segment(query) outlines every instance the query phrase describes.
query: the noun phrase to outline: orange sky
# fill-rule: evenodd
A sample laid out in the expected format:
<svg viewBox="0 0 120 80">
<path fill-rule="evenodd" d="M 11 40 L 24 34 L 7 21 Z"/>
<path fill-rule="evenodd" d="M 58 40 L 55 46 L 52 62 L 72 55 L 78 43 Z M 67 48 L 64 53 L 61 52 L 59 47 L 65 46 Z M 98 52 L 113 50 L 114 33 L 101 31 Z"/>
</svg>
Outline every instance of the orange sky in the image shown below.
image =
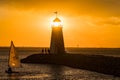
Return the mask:
<svg viewBox="0 0 120 80">
<path fill-rule="evenodd" d="M 60 19 L 64 21 L 63 22 L 64 28 L 63 26 L 64 38 L 65 46 L 68 47 L 75 47 L 79 44 L 79 47 L 120 47 L 120 1 L 118 0 L 0 0 L 0 46 L 8 46 L 10 45 L 10 41 L 13 40 L 16 47 L 17 46 L 24 46 L 45 47 L 49 47 L 50 44 L 51 30 L 50 24 L 51 20 L 55 18 L 55 16 L 53 12 L 58 11 Z"/>
</svg>

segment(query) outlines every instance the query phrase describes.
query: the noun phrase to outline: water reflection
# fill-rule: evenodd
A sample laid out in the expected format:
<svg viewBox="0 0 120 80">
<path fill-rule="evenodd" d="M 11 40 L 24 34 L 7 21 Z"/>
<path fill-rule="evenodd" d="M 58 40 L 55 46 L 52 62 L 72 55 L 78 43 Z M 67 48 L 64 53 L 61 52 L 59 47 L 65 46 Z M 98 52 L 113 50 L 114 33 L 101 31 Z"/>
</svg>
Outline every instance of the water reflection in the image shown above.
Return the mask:
<svg viewBox="0 0 120 80">
<path fill-rule="evenodd" d="M 7 65 L 8 61 L 7 63 L 7 59 L 6 55 L 0 55 L 0 80 L 114 80 L 112 79 L 116 80 L 120 80 L 120 77 L 114 77 L 111 75 L 107 75 L 95 72 L 93 72 L 85 70 L 77 69 L 64 66 L 57 65 L 41 64 L 23 64 L 22 62 L 22 66 L 24 67 L 20 68 L 14 69 L 14 71 L 20 72 L 18 73 L 9 74 L 5 73 L 5 69 L 6 70 L 8 66 Z"/>
<path fill-rule="evenodd" d="M 63 68 L 64 70 L 64 67 L 59 65 L 51 65 L 49 66 L 50 68 L 50 72 L 52 72 L 51 77 L 54 79 L 61 79 L 63 77 L 64 73 Z"/>
</svg>

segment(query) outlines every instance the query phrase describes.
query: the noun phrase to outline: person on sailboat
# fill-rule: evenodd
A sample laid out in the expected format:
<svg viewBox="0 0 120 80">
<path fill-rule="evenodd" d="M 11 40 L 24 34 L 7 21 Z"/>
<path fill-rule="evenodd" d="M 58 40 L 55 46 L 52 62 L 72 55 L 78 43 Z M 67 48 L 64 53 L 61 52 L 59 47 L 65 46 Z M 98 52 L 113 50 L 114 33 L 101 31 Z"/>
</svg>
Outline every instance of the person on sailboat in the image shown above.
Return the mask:
<svg viewBox="0 0 120 80">
<path fill-rule="evenodd" d="M 7 72 L 10 73 L 12 73 L 12 71 L 11 67 L 8 67 L 8 68 Z"/>
</svg>

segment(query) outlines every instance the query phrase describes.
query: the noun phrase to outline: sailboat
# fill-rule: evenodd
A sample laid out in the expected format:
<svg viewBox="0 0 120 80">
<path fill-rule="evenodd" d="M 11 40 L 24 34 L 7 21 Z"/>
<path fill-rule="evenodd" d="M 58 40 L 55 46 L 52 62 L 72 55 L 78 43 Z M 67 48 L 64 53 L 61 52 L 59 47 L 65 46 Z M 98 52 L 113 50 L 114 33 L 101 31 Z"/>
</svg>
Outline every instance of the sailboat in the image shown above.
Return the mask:
<svg viewBox="0 0 120 80">
<path fill-rule="evenodd" d="M 5 71 L 5 72 L 10 74 L 13 73 L 19 73 L 11 70 L 14 68 L 18 68 L 22 66 L 21 65 L 20 60 L 14 45 L 12 40 L 11 43 L 9 54 L 8 65 L 8 70 Z"/>
</svg>

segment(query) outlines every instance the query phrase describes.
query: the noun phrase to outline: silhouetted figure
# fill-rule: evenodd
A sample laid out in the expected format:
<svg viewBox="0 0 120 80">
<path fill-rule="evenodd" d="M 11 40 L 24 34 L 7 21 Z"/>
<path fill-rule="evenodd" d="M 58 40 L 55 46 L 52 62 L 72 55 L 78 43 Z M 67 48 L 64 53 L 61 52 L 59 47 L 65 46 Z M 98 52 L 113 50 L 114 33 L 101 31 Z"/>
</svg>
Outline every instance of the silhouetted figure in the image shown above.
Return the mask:
<svg viewBox="0 0 120 80">
<path fill-rule="evenodd" d="M 45 54 L 47 54 L 47 49 L 45 47 Z"/>
<path fill-rule="evenodd" d="M 50 54 L 50 49 L 48 49 L 48 54 Z"/>
<path fill-rule="evenodd" d="M 12 73 L 12 71 L 11 67 L 8 67 L 8 70 L 5 71 L 10 74 Z"/>
<path fill-rule="evenodd" d="M 44 49 L 42 49 L 42 54 L 44 54 Z"/>
<path fill-rule="evenodd" d="M 12 70 L 10 66 L 8 69 L 8 72 L 12 72 Z"/>
</svg>

